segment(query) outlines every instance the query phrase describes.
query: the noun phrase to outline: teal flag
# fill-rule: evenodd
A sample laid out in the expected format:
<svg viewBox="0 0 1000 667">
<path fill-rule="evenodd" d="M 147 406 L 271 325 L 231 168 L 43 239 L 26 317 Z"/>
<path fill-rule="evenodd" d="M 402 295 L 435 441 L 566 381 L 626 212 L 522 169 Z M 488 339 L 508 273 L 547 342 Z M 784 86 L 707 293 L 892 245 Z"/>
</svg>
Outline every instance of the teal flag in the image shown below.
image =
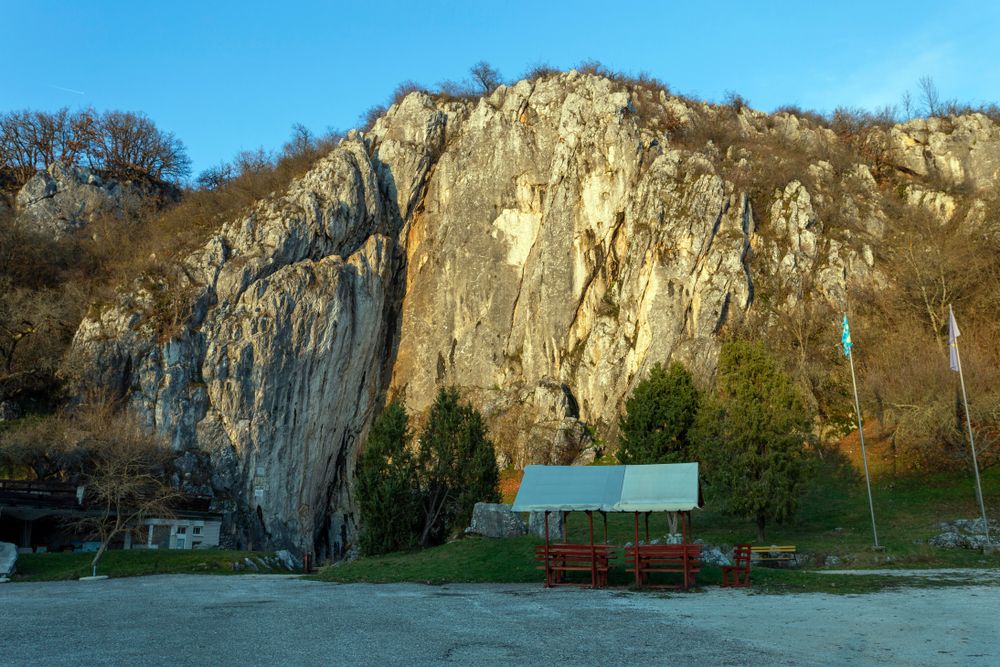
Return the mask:
<svg viewBox="0 0 1000 667">
<path fill-rule="evenodd" d="M 853 343 L 851 337 L 848 319 L 847 315 L 844 313 L 842 327 L 842 342 L 844 354 L 846 356 L 850 356 L 852 351 Z"/>
</svg>

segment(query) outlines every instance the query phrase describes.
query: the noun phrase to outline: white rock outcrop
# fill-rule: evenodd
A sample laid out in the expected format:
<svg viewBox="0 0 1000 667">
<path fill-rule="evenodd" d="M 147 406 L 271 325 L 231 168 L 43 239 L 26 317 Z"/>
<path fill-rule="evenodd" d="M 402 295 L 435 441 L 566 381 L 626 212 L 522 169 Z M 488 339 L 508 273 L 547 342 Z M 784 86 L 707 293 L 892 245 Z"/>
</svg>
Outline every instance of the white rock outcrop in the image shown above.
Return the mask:
<svg viewBox="0 0 1000 667">
<path fill-rule="evenodd" d="M 967 186 L 981 191 L 995 187 L 1000 181 L 1000 127 L 983 114 L 975 113 L 969 115 L 940 118 L 917 119 L 895 127 L 890 131 L 889 136 L 893 159 L 896 165 L 917 175 L 937 177 L 953 186 Z"/>
<path fill-rule="evenodd" d="M 47 170 L 36 173 L 18 192 L 15 200 L 18 222 L 24 227 L 49 236 L 58 237 L 79 229 L 98 218 L 105 215 L 120 216 L 165 200 L 176 198 L 180 194 L 171 186 L 139 182 L 122 182 L 102 177 L 90 168 L 54 163 Z"/>
</svg>

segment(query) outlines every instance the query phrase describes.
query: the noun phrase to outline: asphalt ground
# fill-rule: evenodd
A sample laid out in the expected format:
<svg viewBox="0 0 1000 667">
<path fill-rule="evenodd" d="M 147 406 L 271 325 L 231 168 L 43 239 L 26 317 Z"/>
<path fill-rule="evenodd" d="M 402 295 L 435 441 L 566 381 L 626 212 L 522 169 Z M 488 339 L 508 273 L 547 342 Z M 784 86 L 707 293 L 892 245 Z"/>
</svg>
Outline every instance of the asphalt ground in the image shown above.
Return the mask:
<svg viewBox="0 0 1000 667">
<path fill-rule="evenodd" d="M 620 590 L 544 589 L 539 585 L 332 584 L 280 576 L 215 576 L 171 575 L 87 582 L 11 583 L 0 585 L 0 665 L 419 665 L 442 664 L 487 665 L 571 664 L 576 665 L 873 665 L 995 665 L 1000 663 L 1000 592 L 996 587 L 976 586 L 906 589 L 861 595 L 796 594 L 765 595 L 743 590 L 711 588 L 701 592 L 666 594 Z"/>
</svg>

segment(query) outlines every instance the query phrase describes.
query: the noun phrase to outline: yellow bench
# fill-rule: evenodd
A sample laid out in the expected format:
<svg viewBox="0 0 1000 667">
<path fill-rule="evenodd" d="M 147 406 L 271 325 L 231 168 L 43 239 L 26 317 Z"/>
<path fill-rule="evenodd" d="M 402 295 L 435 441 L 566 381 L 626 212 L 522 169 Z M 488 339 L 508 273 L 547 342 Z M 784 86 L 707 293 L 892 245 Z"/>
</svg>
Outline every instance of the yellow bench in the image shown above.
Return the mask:
<svg viewBox="0 0 1000 667">
<path fill-rule="evenodd" d="M 793 545 L 771 545 L 767 546 L 752 546 L 751 551 L 752 557 L 759 562 L 786 562 L 791 561 L 797 563 L 797 548 Z"/>
</svg>

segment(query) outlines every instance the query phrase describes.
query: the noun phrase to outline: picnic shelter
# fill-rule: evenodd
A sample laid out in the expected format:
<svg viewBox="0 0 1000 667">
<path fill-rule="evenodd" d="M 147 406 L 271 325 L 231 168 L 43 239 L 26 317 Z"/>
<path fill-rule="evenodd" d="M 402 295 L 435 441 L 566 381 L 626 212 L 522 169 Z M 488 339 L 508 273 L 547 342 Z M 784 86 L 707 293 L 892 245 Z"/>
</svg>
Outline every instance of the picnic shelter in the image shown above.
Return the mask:
<svg viewBox="0 0 1000 667">
<path fill-rule="evenodd" d="M 566 572 L 590 572 L 592 587 L 606 586 L 609 564 L 618 547 L 608 544 L 607 514 L 611 512 L 634 514 L 634 542 L 624 550 L 626 561 L 635 577 L 636 586 L 644 585 L 652 573 L 677 572 L 683 575 L 683 588 L 689 588 L 698 570 L 701 545 L 689 543 L 691 511 L 703 506 L 697 463 L 599 466 L 561 466 L 527 465 L 512 511 L 518 512 L 543 512 L 545 520 L 545 543 L 536 547 L 536 558 L 543 563 L 546 587 L 565 583 Z M 589 543 L 569 543 L 565 525 L 571 512 L 582 512 L 587 515 L 589 527 Z M 668 531 L 674 538 L 675 544 L 651 544 L 649 537 L 649 517 L 654 511 L 667 513 Z M 563 543 L 554 543 L 549 538 L 549 514 L 561 512 L 564 523 Z M 593 512 L 599 512 L 604 520 L 604 542 L 594 542 Z M 645 516 L 645 543 L 639 540 L 640 514 Z"/>
</svg>

